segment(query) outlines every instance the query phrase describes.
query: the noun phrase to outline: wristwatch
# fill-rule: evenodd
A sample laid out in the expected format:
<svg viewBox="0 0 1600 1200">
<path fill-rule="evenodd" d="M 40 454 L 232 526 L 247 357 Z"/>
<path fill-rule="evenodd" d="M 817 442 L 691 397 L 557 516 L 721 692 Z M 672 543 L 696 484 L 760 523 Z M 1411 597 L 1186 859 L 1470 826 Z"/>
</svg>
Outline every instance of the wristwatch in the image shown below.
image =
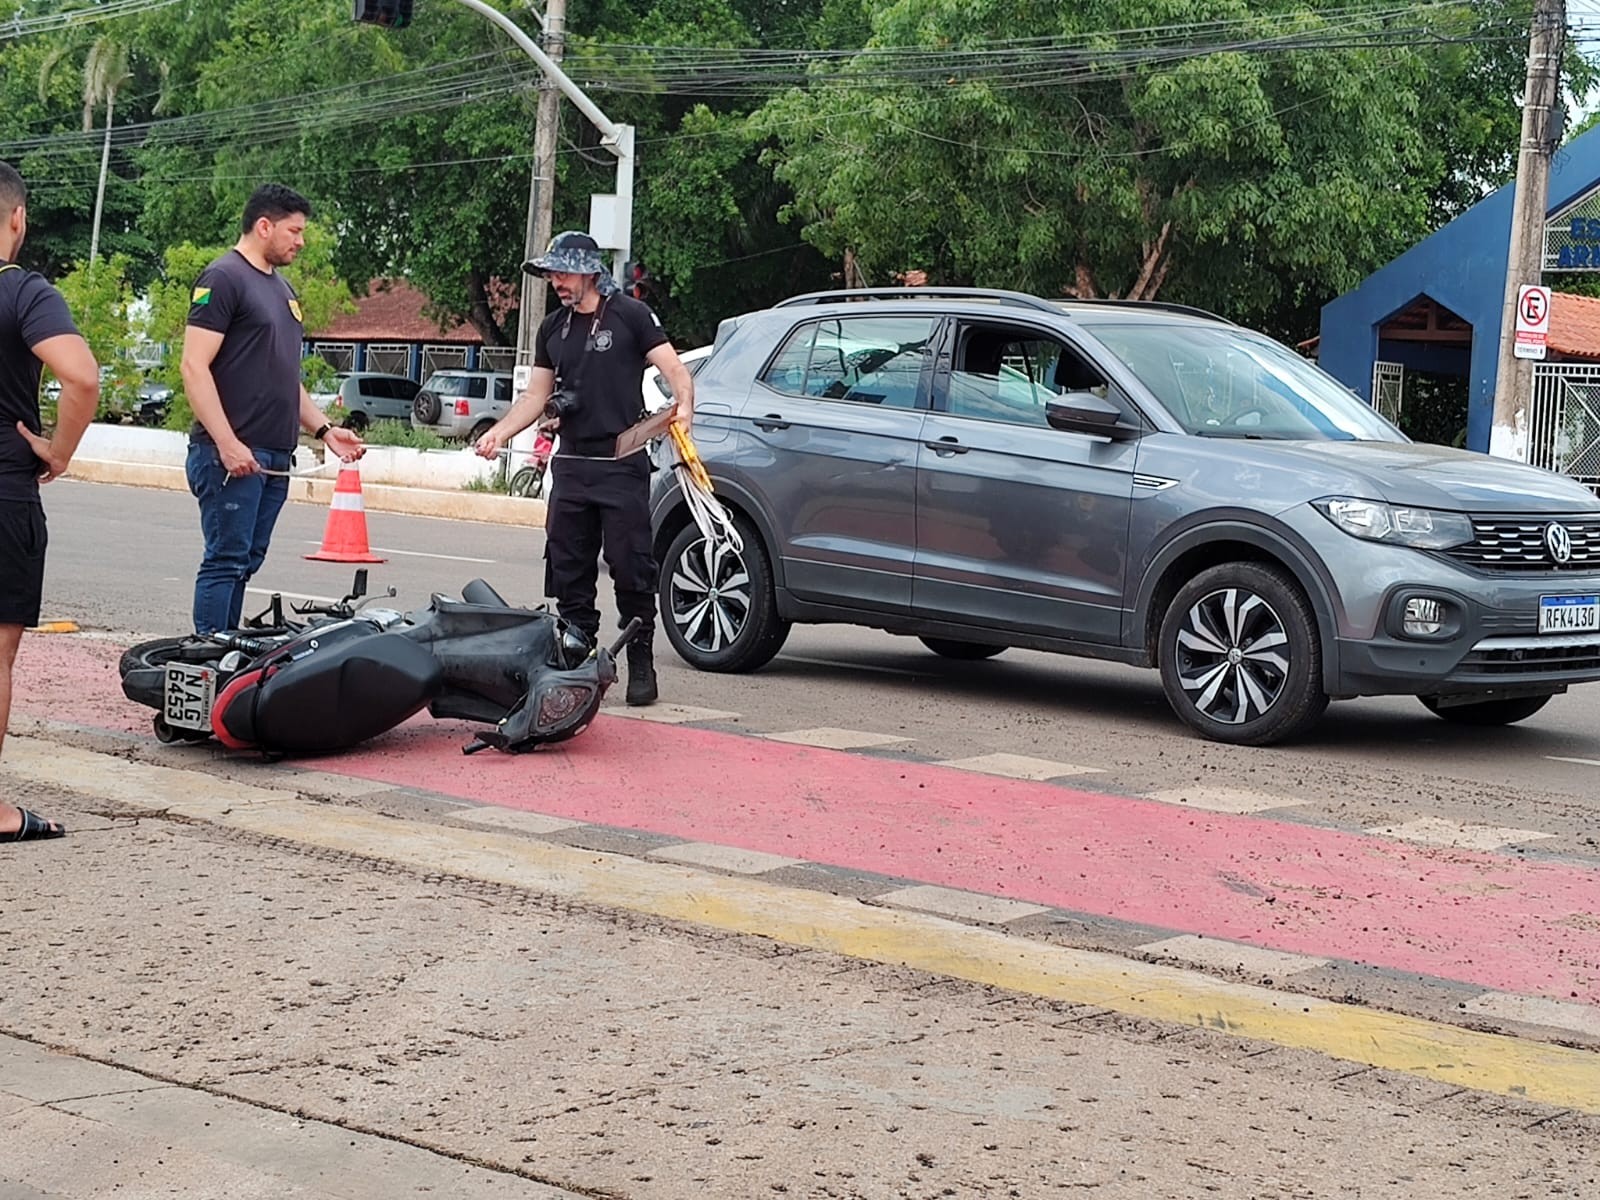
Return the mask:
<svg viewBox="0 0 1600 1200">
<path fill-rule="evenodd" d="M 314 439 L 318 440 L 322 440 L 324 436 L 332 427 L 331 423 L 325 421 L 322 425 L 313 435 Z"/>
</svg>

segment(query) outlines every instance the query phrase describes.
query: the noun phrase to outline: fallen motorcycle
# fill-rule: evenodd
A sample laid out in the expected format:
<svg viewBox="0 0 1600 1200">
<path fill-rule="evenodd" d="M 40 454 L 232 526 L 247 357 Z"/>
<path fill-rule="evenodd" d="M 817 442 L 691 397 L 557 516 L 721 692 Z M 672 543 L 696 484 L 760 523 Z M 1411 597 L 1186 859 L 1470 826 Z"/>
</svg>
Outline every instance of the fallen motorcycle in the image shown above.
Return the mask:
<svg viewBox="0 0 1600 1200">
<path fill-rule="evenodd" d="M 615 657 L 640 626 L 635 620 L 611 647 L 594 647 L 585 635 L 548 610 L 511 607 L 482 579 L 467 584 L 459 601 L 435 593 L 427 607 L 411 613 L 366 607 L 366 570 L 359 570 L 351 593 L 336 603 L 290 606 L 297 620 L 284 614 L 281 596 L 235 631 L 144 642 L 125 651 L 119 664 L 125 696 L 155 710 L 154 732 L 163 743 L 216 739 L 233 749 L 254 748 L 270 756 L 343 750 L 393 728 L 426 708 L 433 717 L 491 723 L 464 747 L 464 754 L 492 748 L 514 754 L 575 737 L 589 726 L 616 674 Z"/>
</svg>

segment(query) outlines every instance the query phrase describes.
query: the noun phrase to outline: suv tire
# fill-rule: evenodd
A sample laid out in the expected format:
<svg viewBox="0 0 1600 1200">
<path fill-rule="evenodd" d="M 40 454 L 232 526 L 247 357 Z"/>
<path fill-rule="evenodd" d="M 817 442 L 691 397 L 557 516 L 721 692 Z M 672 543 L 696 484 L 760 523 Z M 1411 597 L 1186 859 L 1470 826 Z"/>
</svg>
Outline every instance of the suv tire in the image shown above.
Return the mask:
<svg viewBox="0 0 1600 1200">
<path fill-rule="evenodd" d="M 366 430 L 369 424 L 368 415 L 362 411 L 356 411 L 348 414 L 343 423 L 344 427 L 359 434 Z"/>
<path fill-rule="evenodd" d="M 920 637 L 919 640 L 930 650 L 941 657 L 962 661 L 978 661 L 994 657 L 1008 648 L 1004 646 L 933 637 Z"/>
<path fill-rule="evenodd" d="M 440 418 L 442 411 L 440 399 L 437 395 L 423 389 L 417 393 L 413 400 L 412 413 L 415 420 L 420 424 L 429 425 L 436 423 Z"/>
<path fill-rule="evenodd" d="M 1251 562 L 1221 564 L 1203 571 L 1178 591 L 1163 617 L 1157 649 L 1163 686 L 1170 704 L 1182 720 L 1210 740 L 1243 745 L 1266 745 L 1292 737 L 1314 723 L 1329 703 L 1321 685 L 1321 648 L 1315 616 L 1300 586 L 1282 568 Z"/>
<path fill-rule="evenodd" d="M 752 671 L 766 664 L 779 652 L 791 628 L 778 614 L 769 557 L 759 535 L 743 517 L 732 517 L 744 547 L 738 552 L 725 543 L 711 548 L 697 526 L 690 523 L 673 538 L 662 564 L 658 591 L 663 630 L 674 649 L 689 665 L 708 672 L 737 673 Z"/>
<path fill-rule="evenodd" d="M 1551 695 L 1505 698 L 1466 704 L 1440 705 L 1436 697 L 1427 696 L 1419 697 L 1422 704 L 1435 715 L 1449 722 L 1470 726 L 1487 727 L 1506 725 L 1526 719 L 1541 710 L 1552 699 Z"/>
</svg>

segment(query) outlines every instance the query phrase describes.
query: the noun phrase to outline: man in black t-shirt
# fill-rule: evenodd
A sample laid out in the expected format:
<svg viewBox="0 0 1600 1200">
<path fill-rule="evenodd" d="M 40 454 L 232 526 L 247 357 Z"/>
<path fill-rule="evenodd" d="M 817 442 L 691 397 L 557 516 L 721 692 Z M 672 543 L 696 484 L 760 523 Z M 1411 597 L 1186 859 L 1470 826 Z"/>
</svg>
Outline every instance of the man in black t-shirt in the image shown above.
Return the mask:
<svg viewBox="0 0 1600 1200">
<path fill-rule="evenodd" d="M 26 186 L 10 164 L 0 163 L 0 747 L 3 743 L 10 711 L 13 666 L 22 633 L 39 621 L 47 536 L 39 485 L 62 475 L 99 404 L 98 364 L 77 329 L 60 293 L 40 276 L 14 263 L 26 234 Z M 0 799 L 0 843 L 62 835 L 63 827 Z M 61 384 L 56 424 L 51 437 L 43 436 L 38 396 L 42 364 L 49 367 Z"/>
<path fill-rule="evenodd" d="M 648 496 L 650 464 L 643 450 L 621 459 L 613 458 L 617 436 L 643 417 L 642 377 L 647 364 L 656 366 L 673 390 L 675 420 L 687 427 L 693 416 L 693 382 L 650 307 L 622 293 L 605 273 L 598 244 L 589 234 L 571 231 L 556 235 L 545 254 L 523 265 L 526 272 L 547 275 L 563 306 L 543 320 L 536 337 L 534 367 L 529 388 L 506 415 L 476 443 L 479 454 L 494 459 L 514 435 L 547 415 L 559 423 L 561 437 L 546 516 L 546 594 L 556 599 L 559 613 L 595 641 L 601 617 L 596 606 L 598 559 L 603 550 L 614 584 L 622 627 L 639 617 L 643 628 L 628 646 L 627 704 L 648 706 L 658 695 L 652 652 L 656 604 L 657 568 L 652 548 Z"/>
<path fill-rule="evenodd" d="M 301 381 L 302 317 L 296 292 L 276 270 L 293 262 L 301 247 L 311 204 L 282 184 L 258 187 L 244 207 L 241 236 L 233 249 L 206 267 L 193 286 L 182 355 L 182 377 L 195 417 L 186 466 L 188 483 L 199 504 L 205 548 L 194 591 L 193 618 L 197 635 L 238 627 L 246 585 L 265 560 L 274 526 L 288 492 L 288 474 L 300 429 L 307 429 L 345 462 L 360 456 L 363 443 L 353 431 L 333 427 L 311 400 Z"/>
</svg>

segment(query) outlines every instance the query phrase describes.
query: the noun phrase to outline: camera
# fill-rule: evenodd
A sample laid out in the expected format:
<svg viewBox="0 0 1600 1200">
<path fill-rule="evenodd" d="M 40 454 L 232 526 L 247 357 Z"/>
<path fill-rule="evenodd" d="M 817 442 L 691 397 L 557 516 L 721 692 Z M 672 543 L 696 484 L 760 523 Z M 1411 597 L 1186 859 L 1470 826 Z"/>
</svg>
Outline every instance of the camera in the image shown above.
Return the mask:
<svg viewBox="0 0 1600 1200">
<path fill-rule="evenodd" d="M 565 387 L 558 387 L 552 394 L 546 404 L 544 412 L 547 417 L 558 419 L 564 419 L 576 411 L 578 404 L 578 398 L 575 392 Z"/>
</svg>

